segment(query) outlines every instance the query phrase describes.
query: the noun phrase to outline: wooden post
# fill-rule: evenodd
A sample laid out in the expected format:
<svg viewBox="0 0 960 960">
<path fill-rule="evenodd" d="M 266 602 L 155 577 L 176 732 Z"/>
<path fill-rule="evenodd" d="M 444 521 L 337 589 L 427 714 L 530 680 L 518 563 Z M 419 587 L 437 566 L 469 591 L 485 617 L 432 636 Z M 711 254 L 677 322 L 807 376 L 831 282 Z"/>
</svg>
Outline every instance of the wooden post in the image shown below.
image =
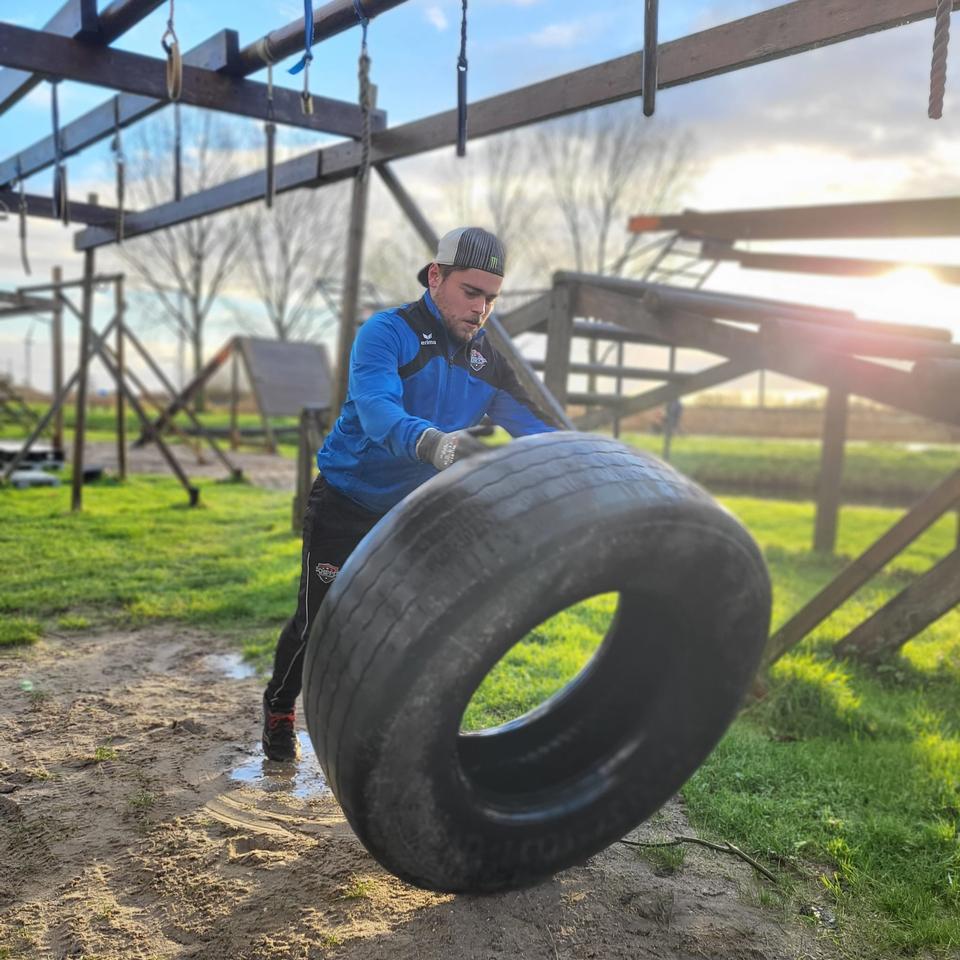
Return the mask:
<svg viewBox="0 0 960 960">
<path fill-rule="evenodd" d="M 670 457 L 673 431 L 672 426 L 672 419 L 670 413 L 670 408 L 671 404 L 678 401 L 678 398 L 672 398 L 664 408 L 663 435 L 663 442 L 662 457 L 665 461 L 669 462 Z M 676 371 L 676 356 L 677 348 L 670 345 L 669 350 L 668 369 L 671 374 Z"/>
<path fill-rule="evenodd" d="M 52 271 L 52 281 L 54 285 L 53 297 L 54 307 L 52 321 L 53 396 L 54 400 L 61 395 L 63 388 L 63 306 L 60 294 L 60 285 L 62 281 L 62 269 L 57 265 Z M 62 405 L 57 407 L 57 411 L 54 416 L 52 439 L 54 449 L 60 451 L 64 450 L 64 442 L 63 438 L 64 422 Z"/>
<path fill-rule="evenodd" d="M 126 481 L 127 475 L 126 448 L 125 401 L 122 380 L 125 375 L 125 360 L 124 341 L 125 329 L 124 320 L 125 306 L 123 277 L 116 279 L 114 286 L 115 300 L 115 314 L 117 319 L 116 338 L 116 358 L 117 370 L 116 393 L 117 435 L 117 450 L 119 478 Z"/>
<path fill-rule="evenodd" d="M 551 293 L 551 302 L 550 315 L 547 326 L 547 345 L 545 362 L 544 381 L 546 387 L 563 408 L 566 404 L 573 324 L 571 291 L 569 285 L 564 283 L 556 283 Z"/>
<path fill-rule="evenodd" d="M 82 494 L 87 392 L 90 355 L 90 338 L 93 308 L 94 250 L 84 251 L 84 271 L 82 293 L 82 314 L 78 369 L 79 377 L 77 386 L 76 417 L 74 437 L 71 509 L 76 512 L 82 509 Z M 90 203 L 96 204 L 97 200 L 95 193 L 88 197 Z"/>
<path fill-rule="evenodd" d="M 624 343 L 621 339 L 617 344 L 617 364 L 618 370 L 622 371 L 625 364 L 625 352 Z M 620 431 L 621 419 L 618 407 L 614 409 L 618 411 L 612 422 L 612 434 L 614 438 L 620 438 Z M 624 378 L 619 372 L 616 381 L 616 393 L 618 400 L 622 401 L 623 397 L 623 390 Z"/>
<path fill-rule="evenodd" d="M 232 357 L 231 380 L 230 426 L 230 447 L 231 451 L 237 451 L 239 444 L 238 418 L 239 386 L 239 359 L 235 350 Z"/>
<path fill-rule="evenodd" d="M 356 332 L 365 225 L 368 201 L 370 175 L 354 177 L 353 184 L 344 279 L 341 307 L 341 320 L 338 337 L 334 392 L 331 407 L 331 415 L 335 420 L 346 399 L 348 387 L 350 355 Z"/>
<path fill-rule="evenodd" d="M 835 548 L 839 513 L 848 409 L 848 393 L 838 388 L 831 388 L 828 392 L 825 408 L 821 457 L 813 549 L 818 552 L 833 553 Z"/>
</svg>

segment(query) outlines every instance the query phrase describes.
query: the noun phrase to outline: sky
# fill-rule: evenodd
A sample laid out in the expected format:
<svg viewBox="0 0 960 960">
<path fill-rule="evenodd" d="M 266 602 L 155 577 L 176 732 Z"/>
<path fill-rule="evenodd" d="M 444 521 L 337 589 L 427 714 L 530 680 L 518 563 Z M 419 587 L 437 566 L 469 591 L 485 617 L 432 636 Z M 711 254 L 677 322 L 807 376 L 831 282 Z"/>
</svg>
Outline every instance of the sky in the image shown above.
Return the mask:
<svg viewBox="0 0 960 960">
<path fill-rule="evenodd" d="M 658 93 L 656 118 L 692 135 L 699 146 L 699 174 L 684 199 L 685 208 L 714 210 L 939 196 L 960 192 L 960 67 L 949 68 L 944 118 L 933 122 L 926 117 L 933 21 L 929 20 Z M 469 0 L 469 84 L 471 100 L 489 96 L 641 49 L 643 5 L 617 0 Z M 368 34 L 373 78 L 390 124 L 405 122 L 455 106 L 455 65 L 459 42 L 460 0 L 411 0 L 373 20 Z M 843 307 L 877 319 L 949 325 L 960 338 L 960 294 L 914 271 L 881 280 L 844 280 L 743 271 L 733 266 L 720 268 L 710 283 L 714 288 Z M 258 4 L 178 0 L 175 25 L 184 50 L 227 26 L 238 30 L 241 47 L 303 15 L 302 4 L 289 0 Z M 673 0 L 660 4 L 660 39 L 669 40 L 777 5 L 769 0 Z M 313 92 L 354 101 L 360 31 L 353 30 L 316 46 L 311 81 Z M 960 238 L 930 241 L 885 241 L 779 245 L 797 250 L 960 264 Z M 0 118 L 0 148 L 5 158 L 50 133 L 50 86 L 43 84 Z M 34 277 L 47 277 L 53 263 L 61 263 L 68 274 L 80 272 L 81 259 L 72 249 L 72 229 L 33 219 L 30 226 Z M 112 203 L 112 166 L 105 141 L 68 161 L 71 196 L 78 197 L 92 189 Z M 0 330 L 0 370 L 22 378 L 29 321 L 5 321 Z M 118 48 L 158 56 L 167 14 L 166 4 L 114 44 Z M 62 0 L 0 0 L 0 15 L 8 22 L 40 29 Z M 65 123 L 109 98 L 103 90 L 67 82 L 61 84 L 60 113 Z M 16 222 L 0 223 L 0 289 L 24 283 L 17 252 Z M 405 161 L 397 167 L 414 196 L 429 180 L 431 165 L 456 162 L 450 149 L 422 161 Z M 36 327 L 31 372 L 36 381 L 45 378 L 43 329 Z M 29 191 L 50 194 L 51 171 L 44 171 L 27 181 Z M 281 131 L 281 143 L 320 144 L 323 138 Z M 275 71 L 275 79 L 297 89 L 299 80 L 282 71 L 298 59 L 293 56 Z M 444 226 L 442 211 L 433 211 L 438 226 Z"/>
</svg>

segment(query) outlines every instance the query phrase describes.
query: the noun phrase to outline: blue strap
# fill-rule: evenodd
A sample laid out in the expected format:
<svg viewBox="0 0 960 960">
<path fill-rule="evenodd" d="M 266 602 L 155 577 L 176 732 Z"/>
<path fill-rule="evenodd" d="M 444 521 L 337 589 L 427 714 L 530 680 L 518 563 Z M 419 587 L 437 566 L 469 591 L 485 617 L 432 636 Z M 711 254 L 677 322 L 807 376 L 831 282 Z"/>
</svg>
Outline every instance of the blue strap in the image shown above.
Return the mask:
<svg viewBox="0 0 960 960">
<path fill-rule="evenodd" d="M 314 36 L 314 24 L 312 0 L 304 0 L 305 38 L 305 53 L 301 59 L 294 67 L 290 68 L 288 72 L 294 75 L 300 73 L 313 58 L 311 50 Z"/>
<path fill-rule="evenodd" d="M 362 28 L 362 43 L 366 47 L 367 39 L 367 31 L 369 24 L 369 19 L 364 11 L 360 0 L 353 0 L 354 11 L 358 21 Z"/>
</svg>

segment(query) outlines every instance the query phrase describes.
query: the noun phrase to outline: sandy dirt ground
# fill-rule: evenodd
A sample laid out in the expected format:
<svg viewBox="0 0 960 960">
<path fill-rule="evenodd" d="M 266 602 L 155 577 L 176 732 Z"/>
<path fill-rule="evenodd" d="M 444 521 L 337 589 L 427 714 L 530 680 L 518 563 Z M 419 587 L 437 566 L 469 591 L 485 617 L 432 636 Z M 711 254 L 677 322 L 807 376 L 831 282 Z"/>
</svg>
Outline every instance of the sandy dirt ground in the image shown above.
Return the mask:
<svg viewBox="0 0 960 960">
<path fill-rule="evenodd" d="M 486 897 L 442 896 L 409 887 L 382 870 L 355 839 L 325 785 L 305 733 L 300 736 L 308 754 L 298 768 L 263 762 L 258 743 L 260 681 L 245 674 L 223 639 L 169 624 L 140 631 L 49 636 L 33 648 L 3 652 L 0 666 L 0 958 L 181 958 L 299 960 L 326 957 L 428 960 L 533 958 L 717 958 L 721 960 L 793 960 L 830 956 L 829 941 L 815 924 L 757 904 L 764 884 L 750 866 L 732 857 L 689 846 L 679 871 L 660 870 L 621 844 L 529 891 Z M 661 839 L 691 831 L 676 801 L 630 836 Z"/>
</svg>

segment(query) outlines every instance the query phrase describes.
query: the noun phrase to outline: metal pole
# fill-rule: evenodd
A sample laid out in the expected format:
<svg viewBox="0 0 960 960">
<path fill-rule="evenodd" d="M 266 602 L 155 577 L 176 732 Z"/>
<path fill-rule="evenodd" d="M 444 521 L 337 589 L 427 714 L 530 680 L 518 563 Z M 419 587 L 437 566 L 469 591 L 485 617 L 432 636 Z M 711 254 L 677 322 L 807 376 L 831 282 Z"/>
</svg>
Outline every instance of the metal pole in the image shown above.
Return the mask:
<svg viewBox="0 0 960 960">
<path fill-rule="evenodd" d="M 93 303 L 94 250 L 84 251 L 84 284 L 82 290 L 82 318 L 78 366 L 79 378 L 77 387 L 76 414 L 74 437 L 71 509 L 75 512 L 82 509 L 82 494 L 88 375 L 88 368 L 90 357 L 90 334 L 92 321 Z M 92 193 L 88 199 L 90 203 L 97 203 L 97 197 Z"/>
<path fill-rule="evenodd" d="M 125 306 L 123 278 L 116 280 L 114 287 L 115 295 L 115 315 L 117 320 L 116 341 L 116 360 L 117 370 L 116 393 L 117 433 L 117 452 L 119 476 L 122 481 L 127 479 L 125 411 L 124 393 L 121 382 L 125 374 L 124 336 L 125 332 L 124 317 Z"/>
<path fill-rule="evenodd" d="M 52 327 L 53 397 L 57 398 L 61 395 L 63 388 L 63 306 L 60 296 L 60 285 L 62 281 L 62 269 L 57 266 L 52 269 L 52 278 L 54 289 Z M 64 447 L 63 438 L 63 414 L 62 405 L 57 407 L 54 417 L 52 442 L 55 450 L 62 451 Z"/>
</svg>

